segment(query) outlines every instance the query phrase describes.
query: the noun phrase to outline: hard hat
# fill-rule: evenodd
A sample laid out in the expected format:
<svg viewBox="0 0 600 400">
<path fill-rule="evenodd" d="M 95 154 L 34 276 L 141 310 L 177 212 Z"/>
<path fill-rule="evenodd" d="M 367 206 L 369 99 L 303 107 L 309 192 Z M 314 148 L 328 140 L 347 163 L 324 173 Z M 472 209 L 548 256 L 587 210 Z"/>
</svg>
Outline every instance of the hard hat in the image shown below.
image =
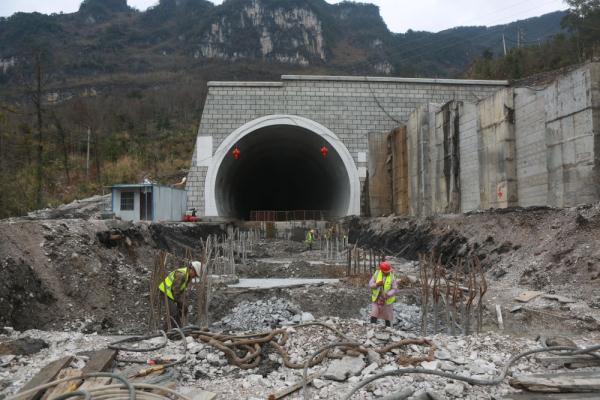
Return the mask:
<svg viewBox="0 0 600 400">
<path fill-rule="evenodd" d="M 191 265 L 194 270 L 196 274 L 196 276 L 200 276 L 201 272 L 202 265 L 201 262 L 197 261 L 193 261 L 192 260 Z"/>
<path fill-rule="evenodd" d="M 386 273 L 390 272 L 392 267 L 391 267 L 390 263 L 384 261 L 380 263 L 379 267 L 382 272 Z"/>
</svg>

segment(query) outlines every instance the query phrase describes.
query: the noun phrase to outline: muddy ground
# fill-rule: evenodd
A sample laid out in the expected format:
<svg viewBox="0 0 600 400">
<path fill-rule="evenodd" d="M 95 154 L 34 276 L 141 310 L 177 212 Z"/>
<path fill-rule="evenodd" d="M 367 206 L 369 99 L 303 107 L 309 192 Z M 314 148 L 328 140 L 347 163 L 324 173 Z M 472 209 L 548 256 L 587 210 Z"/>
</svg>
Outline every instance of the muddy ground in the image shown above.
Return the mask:
<svg viewBox="0 0 600 400">
<path fill-rule="evenodd" d="M 85 332 L 116 333 L 145 331 L 148 327 L 149 276 L 159 250 L 169 251 L 168 268 L 179 267 L 186 252 L 190 251 L 197 258 L 200 240 L 213 233 L 222 234 L 227 227 L 219 224 L 132 224 L 114 220 L 97 220 L 96 208 L 83 201 L 88 215 L 69 205 L 67 214 L 49 210 L 32 216 L 0 221 L 0 271 L 5 278 L 0 284 L 0 325 L 12 326 L 18 329 L 70 329 Z M 563 210 L 545 208 L 493 211 L 424 219 L 390 218 L 367 219 L 351 218 L 344 220 L 352 243 L 383 250 L 389 255 L 397 257 L 400 272 L 418 276 L 418 266 L 401 260 L 416 260 L 419 254 L 437 251 L 445 262 L 474 253 L 481 259 L 490 283 L 488 317 L 494 319 L 493 307 L 496 303 L 505 308 L 507 326 L 523 331 L 523 326 L 588 330 L 598 329 L 600 301 L 600 240 L 600 204 Z M 332 315 L 355 318 L 368 301 L 368 293 L 364 287 L 356 287 L 342 282 L 333 289 L 313 286 L 302 288 L 241 292 L 233 289 L 216 288 L 211 305 L 211 320 L 218 320 L 240 301 L 276 296 L 292 299 L 317 316 Z M 320 250 L 307 251 L 302 242 L 264 240 L 252 249 L 245 265 L 238 264 L 237 273 L 241 278 L 343 277 L 344 263 L 325 262 Z M 508 312 L 516 305 L 512 298 L 524 290 L 539 290 L 547 294 L 558 294 L 572 298 L 575 303 L 565 304 L 539 297 L 515 313 Z M 413 293 L 405 301 L 414 301 L 418 296 Z"/>
<path fill-rule="evenodd" d="M 480 335 L 456 337 L 431 332 L 432 321 L 428 321 L 428 335 L 442 350 L 434 367 L 446 371 L 460 370 L 468 375 L 489 378 L 497 374 L 511 354 L 536 345 L 537 336 L 564 335 L 583 345 L 597 344 L 600 319 L 600 223 L 600 204 L 564 210 L 541 208 L 526 210 L 505 210 L 423 219 L 391 218 L 349 218 L 343 221 L 349 231 L 349 242 L 384 252 L 404 282 L 398 297 L 394 329 L 389 330 L 366 323 L 370 300 L 367 275 L 345 278 L 345 257 L 329 262 L 318 248 L 308 251 L 302 242 L 262 239 L 251 249 L 244 264 L 238 254 L 236 272 L 240 278 L 340 278 L 339 283 L 268 289 L 234 288 L 215 283 L 211 297 L 209 323 L 214 331 L 256 332 L 314 319 L 337 326 L 369 347 L 420 334 L 420 291 L 415 281 L 419 274 L 418 255 L 436 252 L 447 265 L 472 254 L 480 259 L 489 283 Z M 138 224 L 96 219 L 98 209 L 93 202 L 84 202 L 83 212 L 73 205 L 57 210 L 46 210 L 27 217 L 0 221 L 0 317 L 0 344 L 21 340 L 41 340 L 50 347 L 41 346 L 32 354 L 17 355 L 13 349 L 0 358 L 0 393 L 13 393 L 37 372 L 43 362 L 90 348 L 103 348 L 112 339 L 105 336 L 149 332 L 149 276 L 160 250 L 168 252 L 168 269 L 179 267 L 187 253 L 199 258 L 199 242 L 211 234 L 224 234 L 228 226 L 216 224 Z M 299 373 L 283 367 L 280 357 L 269 351 L 258 368 L 243 370 L 229 364 L 216 349 L 189 339 L 191 358 L 171 377 L 183 391 L 198 387 L 218 392 L 223 399 L 263 398 L 298 381 Z M 440 378 L 427 379 L 417 376 L 389 379 L 368 387 L 356 398 L 377 399 L 400 386 L 451 398 L 492 399 L 514 390 L 505 383 L 490 390 L 449 382 Z M 327 332 L 290 328 L 289 356 L 298 363 L 319 346 L 336 338 Z M 310 398 L 337 398 L 359 380 L 358 376 L 343 382 L 320 380 L 309 388 Z M 383 368 L 397 368 L 397 352 L 375 362 L 360 355 L 364 364 L 360 380 Z M 542 372 L 546 369 L 530 359 L 517 365 L 516 372 Z M 541 294 L 525 304 L 516 302 L 514 297 L 527 290 L 538 290 Z M 451 366 L 443 357 L 446 352 L 471 361 Z M 496 304 L 502 309 L 505 327 L 501 333 L 497 326 Z M 181 344 L 173 340 L 164 352 L 172 355 L 181 350 Z M 332 365 L 329 361 L 308 371 L 324 372 Z M 196 322 L 196 313 L 190 313 L 190 322 Z M 193 289 L 190 304 L 196 303 Z M 131 368 L 125 363 L 118 368 Z"/>
</svg>

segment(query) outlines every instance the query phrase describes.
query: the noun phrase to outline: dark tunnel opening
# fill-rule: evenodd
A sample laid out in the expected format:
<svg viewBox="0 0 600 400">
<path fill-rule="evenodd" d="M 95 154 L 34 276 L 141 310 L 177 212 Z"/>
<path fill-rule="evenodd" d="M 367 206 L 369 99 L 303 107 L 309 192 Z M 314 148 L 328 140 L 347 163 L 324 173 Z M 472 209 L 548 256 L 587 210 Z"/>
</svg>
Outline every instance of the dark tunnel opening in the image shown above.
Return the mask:
<svg viewBox="0 0 600 400">
<path fill-rule="evenodd" d="M 232 156 L 230 148 L 218 170 L 215 188 L 215 197 L 219 215 L 248 220 L 252 211 L 274 211 L 315 210 L 326 211 L 332 216 L 341 216 L 346 214 L 350 196 L 350 181 L 342 158 L 322 137 L 313 132 L 297 126 L 277 125 L 259 129 L 247 135 L 236 144 L 241 156 L 237 160 Z M 323 157 L 320 150 L 324 145 L 329 150 L 327 156 Z"/>
</svg>

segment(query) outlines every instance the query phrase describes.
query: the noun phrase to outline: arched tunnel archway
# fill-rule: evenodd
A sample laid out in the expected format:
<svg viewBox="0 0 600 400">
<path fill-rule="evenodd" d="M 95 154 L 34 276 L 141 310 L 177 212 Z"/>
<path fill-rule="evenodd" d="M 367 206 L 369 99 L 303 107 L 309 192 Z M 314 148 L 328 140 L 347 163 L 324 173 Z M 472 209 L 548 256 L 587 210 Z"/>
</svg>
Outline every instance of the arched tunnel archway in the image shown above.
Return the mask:
<svg viewBox="0 0 600 400">
<path fill-rule="evenodd" d="M 252 211 L 324 210 L 334 217 L 357 213 L 358 174 L 350 153 L 334 134 L 312 121 L 299 118 L 268 117 L 255 124 L 248 124 L 230 135 L 218 149 L 207 177 L 207 215 L 216 215 L 244 219 L 248 219 Z M 240 157 L 236 160 L 231 153 L 236 146 L 240 151 Z M 323 157 L 320 150 L 325 145 L 328 149 L 327 157 Z"/>
</svg>

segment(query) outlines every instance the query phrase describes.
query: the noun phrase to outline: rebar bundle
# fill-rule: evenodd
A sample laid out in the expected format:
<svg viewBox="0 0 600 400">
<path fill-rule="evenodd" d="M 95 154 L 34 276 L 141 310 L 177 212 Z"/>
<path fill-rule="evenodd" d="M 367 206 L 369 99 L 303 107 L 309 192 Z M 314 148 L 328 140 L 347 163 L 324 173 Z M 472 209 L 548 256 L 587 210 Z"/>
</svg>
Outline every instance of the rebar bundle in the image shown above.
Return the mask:
<svg viewBox="0 0 600 400">
<path fill-rule="evenodd" d="M 458 259 L 451 265 L 451 269 L 446 268 L 441 262 L 441 257 L 437 257 L 433 254 L 419 256 L 419 276 L 421 300 L 421 334 L 424 336 L 428 334 L 429 313 L 431 309 L 433 320 L 433 334 L 437 334 L 440 330 L 439 320 L 441 314 L 446 326 L 447 335 L 456 335 L 457 327 L 463 335 L 471 334 L 473 306 L 476 305 L 477 314 L 476 327 L 477 334 L 481 331 L 483 322 L 483 310 L 484 304 L 483 300 L 488 288 L 486 279 L 478 257 L 474 256 L 468 257 L 465 261 Z"/>
</svg>

